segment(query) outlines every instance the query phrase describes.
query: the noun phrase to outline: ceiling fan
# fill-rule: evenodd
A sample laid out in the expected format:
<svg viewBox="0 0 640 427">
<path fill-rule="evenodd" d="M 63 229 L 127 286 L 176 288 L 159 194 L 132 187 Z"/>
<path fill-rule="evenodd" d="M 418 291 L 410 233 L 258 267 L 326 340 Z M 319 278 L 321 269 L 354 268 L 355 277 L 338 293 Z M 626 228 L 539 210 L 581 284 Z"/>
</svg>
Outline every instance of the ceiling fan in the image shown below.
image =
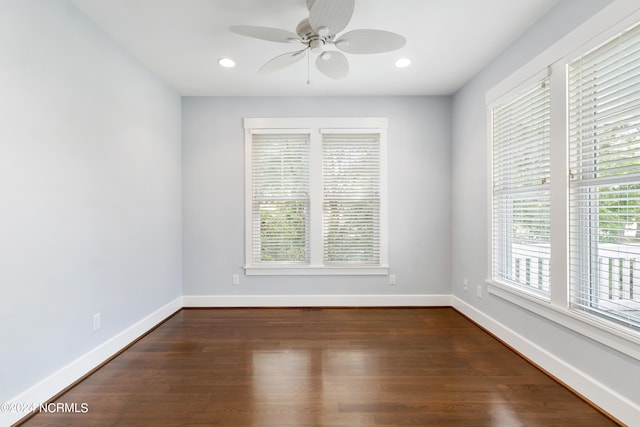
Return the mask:
<svg viewBox="0 0 640 427">
<path fill-rule="evenodd" d="M 388 52 L 405 46 L 406 38 L 398 34 L 386 31 L 373 29 L 360 29 L 347 32 L 338 37 L 337 33 L 341 32 L 348 24 L 353 14 L 355 0 L 306 0 L 309 16 L 301 21 L 296 28 L 296 33 L 276 28 L 258 26 L 236 25 L 229 27 L 229 30 L 237 34 L 263 40 L 285 43 L 301 43 L 304 48 L 277 56 L 266 63 L 259 69 L 259 73 L 270 73 L 281 69 L 300 61 L 311 52 L 318 53 L 315 63 L 320 72 L 333 79 L 343 79 L 349 74 L 349 64 L 347 58 L 342 52 L 354 54 L 370 54 Z M 334 46 L 339 50 L 328 50 L 328 46 Z"/>
</svg>

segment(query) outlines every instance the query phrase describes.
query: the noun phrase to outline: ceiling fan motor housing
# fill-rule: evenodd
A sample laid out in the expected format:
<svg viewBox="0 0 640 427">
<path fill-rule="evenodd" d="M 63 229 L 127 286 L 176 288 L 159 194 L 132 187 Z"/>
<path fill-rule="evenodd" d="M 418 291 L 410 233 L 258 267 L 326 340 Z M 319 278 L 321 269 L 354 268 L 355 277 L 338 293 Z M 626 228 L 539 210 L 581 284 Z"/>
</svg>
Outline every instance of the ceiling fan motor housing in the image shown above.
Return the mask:
<svg viewBox="0 0 640 427">
<path fill-rule="evenodd" d="M 296 31 L 303 43 L 307 44 L 312 51 L 320 51 L 328 41 L 331 41 L 336 35 L 331 35 L 326 27 L 322 27 L 319 29 L 320 35 L 312 28 L 308 18 L 304 18 L 297 26 Z"/>
<path fill-rule="evenodd" d="M 298 25 L 296 29 L 296 32 L 301 39 L 306 42 L 310 40 L 313 36 L 317 36 L 317 35 L 312 28 L 308 18 L 304 18 Z"/>
</svg>

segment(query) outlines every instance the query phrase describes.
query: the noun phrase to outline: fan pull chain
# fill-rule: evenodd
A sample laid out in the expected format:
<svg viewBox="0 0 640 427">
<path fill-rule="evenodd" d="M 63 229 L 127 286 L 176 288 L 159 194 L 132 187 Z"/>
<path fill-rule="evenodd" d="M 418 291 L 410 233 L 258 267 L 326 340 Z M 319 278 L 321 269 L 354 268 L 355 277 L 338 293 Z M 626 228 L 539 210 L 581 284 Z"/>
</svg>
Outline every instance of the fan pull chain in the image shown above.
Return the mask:
<svg viewBox="0 0 640 427">
<path fill-rule="evenodd" d="M 307 60 L 308 58 L 307 65 L 307 85 L 311 84 L 310 83 L 310 50 L 307 50 Z"/>
</svg>

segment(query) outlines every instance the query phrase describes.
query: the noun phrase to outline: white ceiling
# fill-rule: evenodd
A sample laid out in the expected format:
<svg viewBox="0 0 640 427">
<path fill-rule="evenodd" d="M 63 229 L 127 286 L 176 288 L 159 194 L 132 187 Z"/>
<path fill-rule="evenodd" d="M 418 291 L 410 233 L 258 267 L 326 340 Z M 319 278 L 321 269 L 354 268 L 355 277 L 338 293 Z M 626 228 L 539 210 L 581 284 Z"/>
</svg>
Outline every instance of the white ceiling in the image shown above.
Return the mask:
<svg viewBox="0 0 640 427">
<path fill-rule="evenodd" d="M 230 25 L 249 25 L 275 27 L 294 32 L 299 21 L 308 16 L 305 0 L 73 0 L 75 4 L 124 47 L 181 95 L 253 96 L 341 95 L 451 95 L 556 4 L 560 0 L 356 0 L 353 17 L 345 31 L 363 28 L 381 29 L 402 34 L 407 38 L 406 46 L 394 52 L 370 55 L 347 54 L 351 69 L 348 77 L 337 82 L 320 74 L 311 62 L 311 83 L 307 85 L 307 59 L 269 75 L 257 74 L 259 67 L 273 57 L 286 52 L 297 50 L 299 46 L 247 38 L 227 31 Z M 233 69 L 223 69 L 216 62 L 222 56 L 234 57 L 238 65 Z M 394 67 L 395 59 L 409 57 L 413 64 L 404 70 Z"/>
</svg>

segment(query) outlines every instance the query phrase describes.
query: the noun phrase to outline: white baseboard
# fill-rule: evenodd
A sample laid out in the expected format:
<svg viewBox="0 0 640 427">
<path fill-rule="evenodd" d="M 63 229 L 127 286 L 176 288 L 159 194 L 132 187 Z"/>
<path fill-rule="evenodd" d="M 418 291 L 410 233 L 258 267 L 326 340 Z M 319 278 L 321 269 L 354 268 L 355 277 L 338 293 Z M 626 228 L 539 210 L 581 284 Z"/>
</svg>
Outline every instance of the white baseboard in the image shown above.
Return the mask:
<svg viewBox="0 0 640 427">
<path fill-rule="evenodd" d="M 451 306 L 451 295 L 253 295 L 249 296 L 239 295 L 193 295 L 191 296 L 183 296 L 183 307 L 319 307 L 375 307 L 394 306 L 399 307 L 424 306 Z"/>
<path fill-rule="evenodd" d="M 584 373 L 565 361 L 560 359 L 516 332 L 457 297 L 451 296 L 452 307 L 459 311 L 499 338 L 527 358 L 587 399 L 622 422 L 630 426 L 637 425 L 640 419 L 640 406 Z"/>
<path fill-rule="evenodd" d="M 3 404 L 8 408 L 20 408 L 23 404 L 32 405 L 39 405 L 45 403 L 60 392 L 109 359 L 177 311 L 182 308 L 182 298 L 178 298 L 157 310 L 90 351 Z M 10 425 L 27 416 L 30 411 L 20 412 L 14 410 L 4 411 L 0 412 L 0 425 Z"/>
</svg>

